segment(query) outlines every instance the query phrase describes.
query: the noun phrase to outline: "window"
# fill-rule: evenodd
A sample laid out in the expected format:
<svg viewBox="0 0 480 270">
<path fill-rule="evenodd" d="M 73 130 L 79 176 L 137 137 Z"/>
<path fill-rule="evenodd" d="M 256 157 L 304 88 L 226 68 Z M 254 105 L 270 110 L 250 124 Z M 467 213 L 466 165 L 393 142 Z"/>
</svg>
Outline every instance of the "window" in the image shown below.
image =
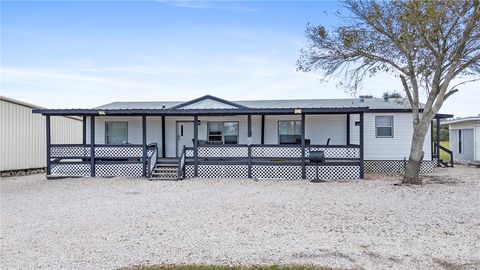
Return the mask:
<svg viewBox="0 0 480 270">
<path fill-rule="evenodd" d="M 376 116 L 375 119 L 376 137 L 393 137 L 393 116 Z"/>
<path fill-rule="evenodd" d="M 460 128 L 458 131 L 458 152 L 461 153 L 462 153 L 462 131 Z"/>
<path fill-rule="evenodd" d="M 128 122 L 106 122 L 105 125 L 105 138 L 106 144 L 123 144 L 127 142 L 128 140 Z"/>
<path fill-rule="evenodd" d="M 278 124 L 279 143 L 282 144 L 300 144 L 301 142 L 301 121 L 279 121 Z"/>
<path fill-rule="evenodd" d="M 208 141 L 214 143 L 234 144 L 238 144 L 238 135 L 239 133 L 238 122 L 208 122 Z"/>
</svg>

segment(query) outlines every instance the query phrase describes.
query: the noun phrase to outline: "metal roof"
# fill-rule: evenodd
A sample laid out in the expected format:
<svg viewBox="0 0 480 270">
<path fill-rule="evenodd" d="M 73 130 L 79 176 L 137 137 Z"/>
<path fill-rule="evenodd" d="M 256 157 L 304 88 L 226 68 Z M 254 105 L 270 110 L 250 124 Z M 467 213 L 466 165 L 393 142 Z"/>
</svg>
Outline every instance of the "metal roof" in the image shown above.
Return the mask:
<svg viewBox="0 0 480 270">
<path fill-rule="evenodd" d="M 232 102 L 243 106 L 247 108 L 258 109 L 268 109 L 279 108 L 283 109 L 304 108 L 342 108 L 369 107 L 369 109 L 384 109 L 409 110 L 410 108 L 408 101 L 402 98 L 390 98 L 387 102 L 382 98 L 365 98 L 363 102 L 356 98 L 350 99 L 302 99 L 280 100 L 255 100 L 233 101 Z M 99 106 L 93 109 L 112 110 L 143 109 L 172 109 L 179 105 L 188 102 L 176 101 L 153 101 L 149 102 L 115 102 Z"/>
<path fill-rule="evenodd" d="M 464 122 L 473 121 L 480 121 L 480 115 L 476 116 L 471 116 L 467 117 L 459 118 L 443 121 L 442 120 L 442 124 L 451 124 Z"/>
</svg>

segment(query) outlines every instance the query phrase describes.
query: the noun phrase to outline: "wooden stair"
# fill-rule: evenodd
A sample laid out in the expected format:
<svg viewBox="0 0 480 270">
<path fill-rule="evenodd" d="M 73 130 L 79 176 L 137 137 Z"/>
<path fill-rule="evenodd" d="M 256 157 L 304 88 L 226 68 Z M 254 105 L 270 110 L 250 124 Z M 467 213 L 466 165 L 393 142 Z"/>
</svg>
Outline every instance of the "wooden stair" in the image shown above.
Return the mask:
<svg viewBox="0 0 480 270">
<path fill-rule="evenodd" d="M 158 158 L 157 161 L 156 165 L 151 175 L 150 180 L 178 180 L 178 159 L 176 158 Z"/>
</svg>

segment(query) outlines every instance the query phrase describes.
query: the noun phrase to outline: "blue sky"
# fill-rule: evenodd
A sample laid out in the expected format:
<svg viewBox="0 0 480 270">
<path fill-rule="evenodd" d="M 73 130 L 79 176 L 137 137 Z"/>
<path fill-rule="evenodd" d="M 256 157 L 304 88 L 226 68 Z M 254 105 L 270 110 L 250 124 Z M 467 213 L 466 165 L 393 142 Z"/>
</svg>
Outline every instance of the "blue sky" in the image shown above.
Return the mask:
<svg viewBox="0 0 480 270">
<path fill-rule="evenodd" d="M 303 2 L 167 2 L 161 1 L 117 2 L 29 2 L 1 1 L 1 94 L 51 108 L 87 108 L 114 101 L 167 100 L 186 100 L 209 94 L 232 100 L 304 98 L 341 98 L 352 96 L 336 86 L 336 81 L 319 83 L 320 72 L 304 73 L 295 71 L 295 63 L 305 42 L 304 31 L 307 23 L 333 25 L 339 22 L 334 13 L 342 8 L 340 3 L 329 1 Z M 480 84 L 476 83 L 460 87 L 460 92 L 452 97 L 442 111 L 461 116 L 480 114 Z M 384 74 L 365 81 L 361 94 L 373 94 L 379 96 L 385 91 L 402 90 L 399 81 Z"/>
</svg>

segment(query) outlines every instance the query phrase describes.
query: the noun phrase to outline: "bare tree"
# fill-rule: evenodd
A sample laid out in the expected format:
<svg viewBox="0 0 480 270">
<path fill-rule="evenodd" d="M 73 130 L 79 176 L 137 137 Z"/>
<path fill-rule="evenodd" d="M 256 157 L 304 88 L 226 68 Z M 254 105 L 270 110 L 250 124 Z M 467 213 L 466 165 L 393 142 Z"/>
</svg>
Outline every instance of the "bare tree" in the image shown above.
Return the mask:
<svg viewBox="0 0 480 270">
<path fill-rule="evenodd" d="M 413 113 L 413 133 L 409 159 L 403 183 L 416 184 L 422 183 L 419 177 L 420 165 L 424 155 L 423 149 L 424 140 L 430 124 L 446 99 L 456 92 L 458 85 L 480 79 L 480 0 L 462 1 L 451 0 L 433 1 L 398 0 L 384 1 L 356 0 L 346 0 L 344 4 L 349 12 L 347 16 L 340 15 L 344 24 L 328 30 L 323 26 L 307 25 L 306 34 L 308 44 L 301 52 L 297 65 L 300 71 L 322 70 L 327 79 L 333 77 L 340 78 L 342 85 L 354 93 L 360 87 L 364 78 L 383 72 L 392 74 L 400 80 Z M 423 105 L 420 100 L 423 93 L 427 98 Z M 460 83 L 452 86 L 454 79 Z"/>
</svg>

